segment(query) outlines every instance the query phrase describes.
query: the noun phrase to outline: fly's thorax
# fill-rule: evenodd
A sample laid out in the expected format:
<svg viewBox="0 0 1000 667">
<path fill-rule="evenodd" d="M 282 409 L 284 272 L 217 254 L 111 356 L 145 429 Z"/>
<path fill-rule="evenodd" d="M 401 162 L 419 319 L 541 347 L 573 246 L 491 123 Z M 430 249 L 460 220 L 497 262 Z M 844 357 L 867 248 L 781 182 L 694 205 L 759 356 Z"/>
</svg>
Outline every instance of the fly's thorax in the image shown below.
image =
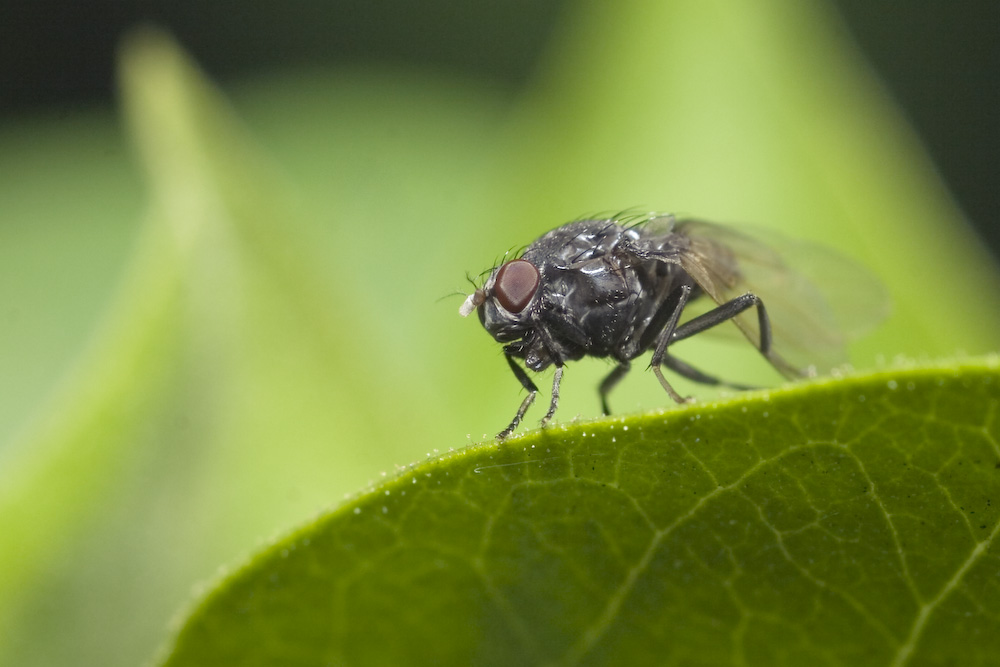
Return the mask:
<svg viewBox="0 0 1000 667">
<path fill-rule="evenodd" d="M 612 253 L 622 240 L 630 235 L 632 231 L 613 220 L 601 219 L 577 221 L 552 230 L 530 245 L 523 254 L 523 258 L 532 262 L 544 274 L 552 267 L 569 268 L 580 262 L 604 256 Z"/>
</svg>

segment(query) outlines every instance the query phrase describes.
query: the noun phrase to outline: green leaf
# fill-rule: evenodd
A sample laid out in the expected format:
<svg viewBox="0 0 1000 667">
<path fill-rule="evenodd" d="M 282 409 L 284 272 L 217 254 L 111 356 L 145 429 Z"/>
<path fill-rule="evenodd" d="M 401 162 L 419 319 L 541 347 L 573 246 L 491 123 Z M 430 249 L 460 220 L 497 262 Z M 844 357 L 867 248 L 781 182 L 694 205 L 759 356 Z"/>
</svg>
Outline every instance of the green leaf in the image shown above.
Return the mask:
<svg viewBox="0 0 1000 667">
<path fill-rule="evenodd" d="M 805 664 L 854 665 L 989 664 L 1000 652 L 1000 556 L 995 547 L 1000 525 L 1000 360 L 992 358 L 945 367 L 919 368 L 830 380 L 654 414 L 550 428 L 502 443 L 472 446 L 414 466 L 269 547 L 213 590 L 185 622 L 163 665 L 589 664 Z"/>
</svg>

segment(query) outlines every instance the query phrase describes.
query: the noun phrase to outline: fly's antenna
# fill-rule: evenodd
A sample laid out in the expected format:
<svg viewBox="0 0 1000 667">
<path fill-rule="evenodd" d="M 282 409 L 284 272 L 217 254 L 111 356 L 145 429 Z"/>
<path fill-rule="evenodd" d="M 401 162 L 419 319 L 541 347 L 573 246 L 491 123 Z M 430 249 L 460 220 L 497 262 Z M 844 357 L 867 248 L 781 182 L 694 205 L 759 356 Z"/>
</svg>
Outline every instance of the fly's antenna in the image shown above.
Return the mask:
<svg viewBox="0 0 1000 667">
<path fill-rule="evenodd" d="M 486 295 L 483 289 L 478 289 L 468 296 L 459 309 L 459 313 L 462 317 L 466 317 L 486 301 Z"/>
</svg>

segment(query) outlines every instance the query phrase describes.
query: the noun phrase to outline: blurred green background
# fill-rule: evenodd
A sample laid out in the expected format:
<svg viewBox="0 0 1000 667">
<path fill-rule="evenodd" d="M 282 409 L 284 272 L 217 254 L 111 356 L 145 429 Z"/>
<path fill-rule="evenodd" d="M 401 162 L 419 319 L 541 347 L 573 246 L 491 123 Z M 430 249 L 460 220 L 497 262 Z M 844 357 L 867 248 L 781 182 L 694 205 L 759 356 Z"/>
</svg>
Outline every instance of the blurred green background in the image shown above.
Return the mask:
<svg viewBox="0 0 1000 667">
<path fill-rule="evenodd" d="M 6 5 L 0 27 L 4 83 L 0 92 L 0 586 L 0 665 L 131 665 L 149 658 L 196 587 L 261 544 L 400 466 L 492 434 L 508 421 L 521 395 L 495 343 L 457 312 L 466 272 L 476 275 L 503 253 L 578 215 L 635 206 L 769 227 L 834 246 L 872 268 L 891 291 L 894 310 L 888 322 L 852 350 L 857 367 L 996 349 L 999 290 L 993 261 L 939 176 L 991 106 L 946 91 L 996 76 L 996 50 L 977 50 L 988 4 L 969 3 L 946 20 L 925 8 L 890 14 L 890 3 L 750 2 L 511 2 L 494 3 L 259 3 L 252 6 L 128 3 L 71 7 Z M 980 175 L 998 153 L 993 123 L 963 163 L 972 176 L 945 169 L 973 220 L 995 220 L 995 192 Z M 772 378 L 744 347 L 694 340 L 685 358 L 735 378 Z M 567 369 L 560 419 L 597 416 L 596 383 L 608 366 L 593 360 Z M 664 397 L 650 375 L 637 371 L 612 398 L 619 412 L 664 407 Z M 160 32 L 135 32 L 122 49 L 117 100 L 101 98 L 112 74 L 111 50 L 140 17 L 172 30 L 181 48 Z M 873 53 L 894 88 L 882 85 L 855 39 L 899 49 Z M 907 117 L 916 118 L 941 163 L 931 161 Z M 929 98 L 946 99 L 954 115 L 925 110 Z M 221 94 L 199 74 L 195 60 L 223 84 Z"/>
</svg>

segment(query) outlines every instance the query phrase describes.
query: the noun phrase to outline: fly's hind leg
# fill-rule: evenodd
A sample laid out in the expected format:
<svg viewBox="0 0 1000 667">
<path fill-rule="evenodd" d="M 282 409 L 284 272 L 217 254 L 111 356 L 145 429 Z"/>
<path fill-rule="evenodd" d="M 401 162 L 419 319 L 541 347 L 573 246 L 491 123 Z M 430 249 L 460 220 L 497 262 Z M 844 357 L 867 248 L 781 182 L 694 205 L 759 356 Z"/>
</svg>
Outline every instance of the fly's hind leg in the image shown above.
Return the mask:
<svg viewBox="0 0 1000 667">
<path fill-rule="evenodd" d="M 733 383 L 726 381 L 714 376 L 705 373 L 685 362 L 671 355 L 664 355 L 663 364 L 673 371 L 682 376 L 697 383 L 714 386 L 721 386 L 739 390 L 747 390 L 758 389 L 758 387 Z"/>
<path fill-rule="evenodd" d="M 693 398 L 681 396 L 672 386 L 663 375 L 660 365 L 664 362 L 667 346 L 676 340 L 677 325 L 681 314 L 690 296 L 692 289 L 692 285 L 683 285 L 676 289 L 676 302 L 672 299 L 668 299 L 667 303 L 673 303 L 673 309 L 659 334 L 657 335 L 656 342 L 650 365 L 655 375 L 664 389 L 674 401 L 681 404 L 691 402 Z"/>
<path fill-rule="evenodd" d="M 727 302 L 687 322 L 672 332 L 671 343 L 685 339 L 732 319 L 752 307 L 757 307 L 760 336 L 758 348 L 761 353 L 776 370 L 788 379 L 803 377 L 805 373 L 789 363 L 772 349 L 772 332 L 769 318 L 762 300 L 754 294 L 746 293 Z"/>
<path fill-rule="evenodd" d="M 620 364 L 609 373 L 600 384 L 598 389 L 603 413 L 605 415 L 611 415 L 607 399 L 610 392 L 630 370 L 630 366 L 629 362 L 620 362 Z"/>
</svg>

